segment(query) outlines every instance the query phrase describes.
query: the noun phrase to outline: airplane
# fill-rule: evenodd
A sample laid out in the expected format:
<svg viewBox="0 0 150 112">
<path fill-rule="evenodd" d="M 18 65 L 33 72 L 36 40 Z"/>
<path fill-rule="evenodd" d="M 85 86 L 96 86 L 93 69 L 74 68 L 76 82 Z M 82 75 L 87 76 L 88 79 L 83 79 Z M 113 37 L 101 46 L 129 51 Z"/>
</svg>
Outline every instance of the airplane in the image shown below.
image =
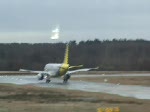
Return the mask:
<svg viewBox="0 0 150 112">
<path fill-rule="evenodd" d="M 64 59 L 63 63 L 49 63 L 45 65 L 44 70 L 45 71 L 35 71 L 31 70 L 21 69 L 18 71 L 23 71 L 33 73 L 37 73 L 37 77 L 39 81 L 40 80 L 46 79 L 46 83 L 49 83 L 51 80 L 51 78 L 63 77 L 63 83 L 67 83 L 68 79 L 70 79 L 71 75 L 74 73 L 81 71 L 87 71 L 91 70 L 98 69 L 98 67 L 94 68 L 86 68 L 82 69 L 80 68 L 84 66 L 82 65 L 74 66 L 70 66 L 69 63 L 69 44 L 66 44 L 66 48 L 65 52 Z M 76 69 L 78 70 L 74 70 L 70 71 L 70 69 Z"/>
</svg>

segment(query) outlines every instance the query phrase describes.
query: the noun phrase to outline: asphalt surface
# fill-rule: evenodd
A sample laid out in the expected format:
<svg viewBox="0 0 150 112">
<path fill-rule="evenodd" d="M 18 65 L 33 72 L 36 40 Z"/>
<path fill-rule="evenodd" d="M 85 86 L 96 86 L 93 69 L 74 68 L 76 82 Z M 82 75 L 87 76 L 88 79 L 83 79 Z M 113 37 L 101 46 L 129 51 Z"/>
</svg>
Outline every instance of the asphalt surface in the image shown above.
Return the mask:
<svg viewBox="0 0 150 112">
<path fill-rule="evenodd" d="M 41 87 L 54 88 L 58 88 L 70 90 L 77 90 L 91 92 L 98 92 L 103 93 L 116 94 L 122 96 L 129 97 L 133 97 L 139 99 L 150 99 L 150 87 L 139 86 L 129 85 L 112 84 L 110 83 L 98 83 L 82 81 L 76 81 L 68 80 L 70 81 L 66 84 L 63 84 L 62 81 L 62 79 L 54 78 L 52 80 L 49 84 L 45 83 L 45 80 L 41 81 L 38 81 L 36 76 L 8 76 L 4 75 L 6 76 L 0 76 L 0 83 L 9 83 L 21 85 L 31 85 Z M 72 77 L 104 77 L 104 75 L 75 75 Z M 105 75 L 105 77 L 109 76 L 114 77 L 121 76 L 119 75 Z M 150 74 L 146 74 L 145 76 L 150 76 Z M 144 75 L 140 75 L 138 73 L 137 76 L 142 76 Z M 136 75 L 135 73 L 134 76 L 136 76 Z M 129 75 L 124 75 L 127 76 Z"/>
</svg>

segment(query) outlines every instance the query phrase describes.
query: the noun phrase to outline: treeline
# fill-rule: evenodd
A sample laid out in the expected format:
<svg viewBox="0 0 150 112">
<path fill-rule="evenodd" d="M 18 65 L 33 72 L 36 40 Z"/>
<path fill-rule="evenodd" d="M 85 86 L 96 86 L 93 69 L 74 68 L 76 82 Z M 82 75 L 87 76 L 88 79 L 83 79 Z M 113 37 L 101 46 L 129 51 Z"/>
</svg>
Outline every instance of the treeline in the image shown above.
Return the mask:
<svg viewBox="0 0 150 112">
<path fill-rule="evenodd" d="M 82 41 L 78 43 L 75 42 L 77 41 L 70 41 L 70 48 L 69 61 L 70 65 L 76 65 L 83 64 L 85 68 L 86 67 L 94 67 L 98 66 L 101 68 L 98 70 L 119 70 L 123 71 L 127 70 L 130 71 L 141 70 L 143 71 L 150 70 L 150 41 L 146 41 L 141 39 L 136 40 L 132 40 L 120 39 L 121 40 L 113 39 L 112 41 L 108 40 L 101 41 L 97 39 L 93 40 L 95 41 Z M 23 43 L 21 44 L 17 43 L 13 43 L 11 44 L 0 44 L 0 70 L 13 71 L 18 70 L 21 68 L 37 70 L 43 70 L 45 64 L 50 63 L 62 63 L 64 56 L 65 47 L 66 43 L 49 43 L 31 44 Z"/>
</svg>

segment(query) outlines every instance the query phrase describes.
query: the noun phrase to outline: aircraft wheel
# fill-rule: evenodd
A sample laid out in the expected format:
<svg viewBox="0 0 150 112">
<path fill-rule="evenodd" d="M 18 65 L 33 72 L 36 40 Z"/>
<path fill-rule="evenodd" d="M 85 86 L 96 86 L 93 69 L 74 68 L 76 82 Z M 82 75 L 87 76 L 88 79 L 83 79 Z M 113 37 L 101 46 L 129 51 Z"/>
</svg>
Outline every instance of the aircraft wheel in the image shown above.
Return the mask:
<svg viewBox="0 0 150 112">
<path fill-rule="evenodd" d="M 64 77 L 63 83 L 67 83 L 68 80 L 65 78 Z"/>
<path fill-rule="evenodd" d="M 69 78 L 70 80 L 70 75 L 66 75 L 64 78 L 63 83 L 67 83 L 68 81 Z"/>
<path fill-rule="evenodd" d="M 66 82 L 67 84 L 67 80 L 63 80 L 64 85 Z"/>
<path fill-rule="evenodd" d="M 48 83 L 52 80 L 48 79 L 47 78 L 46 83 Z"/>
</svg>

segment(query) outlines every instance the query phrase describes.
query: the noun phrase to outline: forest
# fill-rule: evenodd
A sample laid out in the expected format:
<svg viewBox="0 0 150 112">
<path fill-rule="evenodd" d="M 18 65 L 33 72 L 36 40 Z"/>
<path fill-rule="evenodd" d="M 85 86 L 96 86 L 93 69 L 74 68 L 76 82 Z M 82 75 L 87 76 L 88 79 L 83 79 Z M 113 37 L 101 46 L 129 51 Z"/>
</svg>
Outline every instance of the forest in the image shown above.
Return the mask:
<svg viewBox="0 0 150 112">
<path fill-rule="evenodd" d="M 69 64 L 72 65 L 76 65 L 83 64 L 85 68 L 86 67 L 95 67 L 99 66 L 99 70 L 112 71 L 149 71 L 150 69 L 150 41 L 142 40 L 143 39 L 132 40 L 122 39 L 104 40 L 102 41 L 98 39 L 94 40 L 81 41 L 78 43 L 75 41 L 70 41 L 69 44 Z M 66 43 L 60 43 L 40 43 L 36 44 L 22 43 L 1 43 L 0 46 L 0 70 L 3 71 L 16 71 L 20 69 L 20 68 L 36 70 L 43 70 L 45 64 L 50 63 L 62 63 L 63 61 L 65 51 Z"/>
</svg>

